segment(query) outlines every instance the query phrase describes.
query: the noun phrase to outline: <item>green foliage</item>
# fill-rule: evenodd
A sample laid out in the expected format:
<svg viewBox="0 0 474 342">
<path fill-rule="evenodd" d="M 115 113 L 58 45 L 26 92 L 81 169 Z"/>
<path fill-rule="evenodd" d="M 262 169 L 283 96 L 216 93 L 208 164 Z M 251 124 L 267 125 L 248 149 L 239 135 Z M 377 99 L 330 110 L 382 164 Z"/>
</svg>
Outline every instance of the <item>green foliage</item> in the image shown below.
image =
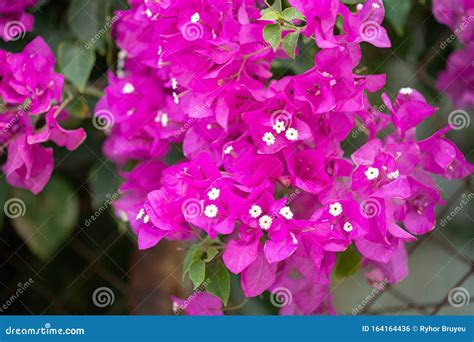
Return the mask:
<svg viewBox="0 0 474 342">
<path fill-rule="evenodd" d="M 32 252 L 40 258 L 47 261 L 68 239 L 78 220 L 79 208 L 78 199 L 75 192 L 67 182 L 57 177 L 53 177 L 44 190 L 40 194 L 36 196 L 25 190 L 13 189 L 13 196 L 23 201 L 26 209 L 23 216 L 12 219 L 13 226 L 17 232 L 23 239 Z"/>
<path fill-rule="evenodd" d="M 72 83 L 78 90 L 82 92 L 84 91 L 91 72 L 95 63 L 95 54 L 93 50 L 89 49 L 77 42 L 65 41 L 58 46 L 58 62 L 60 70 L 64 74 L 66 79 Z"/>
<path fill-rule="evenodd" d="M 350 276 L 357 272 L 360 266 L 360 262 L 361 262 L 359 253 L 355 249 L 351 244 L 344 252 L 337 254 L 337 257 L 335 269 L 335 275 L 342 278 Z"/>
<path fill-rule="evenodd" d="M 398 35 L 403 35 L 408 17 L 412 7 L 411 0 L 403 0 L 391 1 L 385 0 L 383 1 L 386 13 L 386 18 L 394 28 Z"/>
<path fill-rule="evenodd" d="M 220 298 L 225 305 L 227 305 L 230 295 L 231 286 L 230 283 L 230 276 L 229 272 L 223 263 L 220 261 L 207 268 L 207 275 L 208 283 L 206 288 L 207 292 L 215 295 Z"/>
<path fill-rule="evenodd" d="M 272 48 L 275 52 L 279 48 L 280 44 L 290 58 L 294 58 L 300 30 L 304 28 L 295 26 L 293 20 L 300 20 L 304 22 L 305 18 L 299 11 L 292 7 L 288 7 L 282 11 L 280 1 L 279 5 L 276 1 L 271 7 L 262 10 L 260 20 L 273 21 L 275 22 L 264 27 L 263 34 L 264 39 Z M 283 39 L 282 38 L 284 32 L 290 32 L 285 35 Z"/>
</svg>

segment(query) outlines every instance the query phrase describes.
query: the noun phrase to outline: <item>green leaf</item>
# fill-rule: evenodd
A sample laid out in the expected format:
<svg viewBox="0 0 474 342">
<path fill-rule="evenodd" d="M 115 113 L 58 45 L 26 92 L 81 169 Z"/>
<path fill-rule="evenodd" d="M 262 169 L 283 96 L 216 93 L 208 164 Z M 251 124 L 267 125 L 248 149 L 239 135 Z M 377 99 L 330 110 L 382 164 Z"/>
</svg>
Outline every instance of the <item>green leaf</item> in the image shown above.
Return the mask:
<svg viewBox="0 0 474 342">
<path fill-rule="evenodd" d="M 269 43 L 272 47 L 274 51 L 276 51 L 280 45 L 282 32 L 281 27 L 279 24 L 270 24 L 266 26 L 265 27 L 263 31 L 263 37 L 265 41 Z"/>
<path fill-rule="evenodd" d="M 205 278 L 206 268 L 206 264 L 201 260 L 195 260 L 191 265 L 189 271 L 189 277 L 194 285 L 194 289 L 198 288 L 203 282 Z"/>
<path fill-rule="evenodd" d="M 275 0 L 271 6 L 274 10 L 278 12 L 282 12 L 282 1 L 280 0 Z"/>
<path fill-rule="evenodd" d="M 75 192 L 68 183 L 58 178 L 52 178 L 46 187 L 40 194 L 36 196 L 25 190 L 15 189 L 12 196 L 24 202 L 24 215 L 11 219 L 13 225 L 17 233 L 21 236 L 32 252 L 42 259 L 47 260 L 65 243 L 73 231 L 79 215 L 79 202 Z"/>
<path fill-rule="evenodd" d="M 219 252 L 216 247 L 209 247 L 206 252 L 206 258 L 203 260 L 207 263 L 213 260 L 214 258 Z"/>
<path fill-rule="evenodd" d="M 187 252 L 184 259 L 183 264 L 183 280 L 186 275 L 190 270 L 191 266 L 193 262 L 200 259 L 200 253 L 199 255 L 200 249 L 200 244 L 198 243 L 193 245 L 192 245 Z"/>
<path fill-rule="evenodd" d="M 272 21 L 278 20 L 282 18 L 280 13 L 277 12 L 272 10 L 267 11 L 263 12 L 259 20 L 263 20 Z"/>
<path fill-rule="evenodd" d="M 394 28 L 397 34 L 401 36 L 404 32 L 407 20 L 412 7 L 411 0 L 405 0 L 391 1 L 389 4 L 387 0 L 384 0 L 385 9 L 386 13 L 386 18 Z"/>
<path fill-rule="evenodd" d="M 105 53 L 105 36 L 115 20 L 114 18 L 106 18 L 106 13 L 110 5 L 110 1 L 94 1 L 90 0 L 86 1 L 82 0 L 72 0 L 72 1 L 68 9 L 67 21 L 72 33 L 82 42 L 89 46 L 93 51 L 96 47 L 101 53 Z"/>
<path fill-rule="evenodd" d="M 283 12 L 282 15 L 285 21 L 290 22 L 293 20 L 305 20 L 305 18 L 299 11 L 292 7 L 288 7 L 290 8 L 286 8 Z"/>
<path fill-rule="evenodd" d="M 221 299 L 225 306 L 227 306 L 230 295 L 230 291 L 231 287 L 230 282 L 230 275 L 227 269 L 221 261 L 217 264 L 212 266 L 212 268 L 208 268 L 207 272 L 208 284 L 206 288 L 206 291 L 217 296 Z"/>
<path fill-rule="evenodd" d="M 288 55 L 290 57 L 293 59 L 295 58 L 295 52 L 298 40 L 299 34 L 299 32 L 293 32 L 286 35 L 282 42 L 282 46 L 285 51 Z"/>
<path fill-rule="evenodd" d="M 121 177 L 116 173 L 114 164 L 108 161 L 104 163 L 100 162 L 93 166 L 89 175 L 89 185 L 91 192 L 92 207 L 96 209 L 103 207 L 109 202 L 118 199 L 119 196 L 118 189 L 120 185 L 123 181 Z"/>
<path fill-rule="evenodd" d="M 90 109 L 88 105 L 84 99 L 81 99 L 75 98 L 67 105 L 66 110 L 70 113 L 71 117 L 79 119 L 84 119 L 89 117 L 90 115 Z"/>
<path fill-rule="evenodd" d="M 337 277 L 348 277 L 352 275 L 359 269 L 360 265 L 360 256 L 357 252 L 354 247 L 350 246 L 343 252 L 338 254 L 337 257 L 336 265 L 335 269 L 335 273 Z"/>
<path fill-rule="evenodd" d="M 82 45 L 76 42 L 66 41 L 60 43 L 58 50 L 58 62 L 61 72 L 65 74 L 66 79 L 70 81 L 79 91 L 84 91 L 86 85 L 95 62 L 95 52 L 91 49 L 87 49 Z"/>
</svg>

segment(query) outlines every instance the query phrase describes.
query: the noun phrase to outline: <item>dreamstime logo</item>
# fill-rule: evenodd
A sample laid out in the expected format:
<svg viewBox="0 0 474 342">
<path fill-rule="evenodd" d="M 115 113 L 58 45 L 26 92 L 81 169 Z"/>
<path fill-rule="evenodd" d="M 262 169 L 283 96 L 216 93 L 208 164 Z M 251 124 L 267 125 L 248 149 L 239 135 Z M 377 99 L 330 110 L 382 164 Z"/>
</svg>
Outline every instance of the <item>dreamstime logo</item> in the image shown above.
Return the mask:
<svg viewBox="0 0 474 342">
<path fill-rule="evenodd" d="M 389 284 L 389 281 L 386 277 L 382 282 L 374 284 L 371 293 L 366 297 L 364 299 L 358 306 L 352 309 L 352 315 L 357 315 L 367 304 L 371 302 L 376 295 L 380 292 L 383 292 Z"/>
<path fill-rule="evenodd" d="M 99 30 L 100 31 L 86 43 L 84 47 L 88 50 L 89 49 L 95 46 L 95 43 L 103 36 L 104 36 L 113 25 L 114 23 L 118 21 L 118 20 L 122 14 L 119 11 L 116 15 L 111 18 L 107 16 L 105 24 L 103 28 Z"/>
<path fill-rule="evenodd" d="M 460 24 L 448 38 L 440 44 L 440 48 L 443 50 L 444 49 L 458 37 L 466 28 L 470 27 L 469 23 L 470 24 L 473 20 L 474 22 L 474 16 L 471 15 L 467 17 L 466 16 L 462 17 L 461 23 Z"/>
<path fill-rule="evenodd" d="M 108 194 L 106 196 L 106 200 L 103 205 L 98 208 L 95 213 L 89 217 L 91 218 L 86 219 L 85 224 L 86 227 L 88 227 L 103 213 L 111 206 L 113 202 L 120 198 L 122 194 L 121 190 L 118 190 L 117 192 L 112 195 Z"/>
<path fill-rule="evenodd" d="M 115 298 L 114 292 L 109 288 L 107 287 L 99 287 L 93 292 L 92 296 L 92 300 L 95 306 L 102 308 L 113 305 Z"/>
<path fill-rule="evenodd" d="M 207 287 L 212 281 L 208 278 L 200 285 L 182 304 L 176 303 L 178 302 L 173 302 L 173 311 L 174 315 L 178 315 L 188 307 L 195 299 L 199 293 L 204 292 Z"/>
<path fill-rule="evenodd" d="M 291 292 L 288 288 L 282 287 L 278 287 L 271 291 L 270 297 L 270 301 L 272 305 L 279 308 L 287 306 L 291 304 L 293 299 L 292 293 Z"/>
<path fill-rule="evenodd" d="M 25 292 L 31 287 L 34 282 L 33 278 L 29 278 L 25 283 L 21 283 L 21 282 L 17 284 L 17 288 L 14 294 L 12 294 L 0 308 L 0 312 L 4 312 L 5 311 Z"/>
<path fill-rule="evenodd" d="M 202 214 L 203 210 L 203 202 L 195 198 L 190 198 L 186 200 L 183 203 L 181 208 L 182 212 L 186 219 L 193 219 L 197 217 Z"/>
<path fill-rule="evenodd" d="M 360 203 L 360 213 L 366 218 L 373 218 L 379 215 L 381 211 L 381 205 L 379 201 L 377 199 L 373 198 L 369 198 L 364 200 Z"/>
<path fill-rule="evenodd" d="M 292 116 L 288 111 L 284 110 L 277 110 L 272 113 L 270 120 L 272 125 L 273 126 L 283 122 L 285 130 L 291 127 L 292 121 Z"/>
<path fill-rule="evenodd" d="M 451 112 L 448 116 L 448 122 L 451 127 L 455 130 L 461 130 L 468 127 L 470 123 L 470 119 L 469 115 L 466 111 L 462 110 L 456 110 Z"/>
<path fill-rule="evenodd" d="M 4 205 L 4 212 L 6 216 L 12 219 L 14 219 L 18 218 L 22 216 L 26 213 L 26 206 L 24 202 L 21 199 L 17 198 L 12 198 L 8 200 L 7 200 Z"/>
<path fill-rule="evenodd" d="M 99 130 L 108 130 L 112 128 L 115 122 L 115 119 L 113 115 L 110 111 L 106 110 L 100 110 L 96 112 L 95 112 L 93 116 L 92 121 L 94 127 Z"/>
<path fill-rule="evenodd" d="M 381 33 L 380 28 L 380 26 L 374 21 L 369 20 L 361 24 L 359 31 L 360 36 L 366 41 L 371 41 L 375 40 L 379 38 Z"/>
<path fill-rule="evenodd" d="M 200 23 L 196 22 L 196 23 L 191 22 L 187 22 L 182 26 L 181 31 L 181 33 L 184 39 L 188 40 L 189 41 L 194 41 L 202 38 L 204 31 L 203 27 Z"/>
<path fill-rule="evenodd" d="M 440 224 L 441 227 L 445 227 L 449 221 L 451 221 L 457 214 L 463 210 L 474 197 L 474 193 L 470 192 L 472 193 L 465 194 L 465 193 L 461 195 L 461 200 L 458 205 L 451 210 L 449 214 L 448 214 L 443 218 L 441 219 Z"/>
<path fill-rule="evenodd" d="M 24 38 L 26 35 L 26 29 L 23 23 L 19 21 L 9 21 L 4 27 L 4 37 L 5 37 L 7 41 L 17 41 Z"/>
<path fill-rule="evenodd" d="M 450 305 L 456 308 L 459 308 L 467 305 L 470 301 L 470 295 L 467 289 L 462 287 L 455 287 L 450 290 L 448 294 L 448 301 Z"/>
</svg>

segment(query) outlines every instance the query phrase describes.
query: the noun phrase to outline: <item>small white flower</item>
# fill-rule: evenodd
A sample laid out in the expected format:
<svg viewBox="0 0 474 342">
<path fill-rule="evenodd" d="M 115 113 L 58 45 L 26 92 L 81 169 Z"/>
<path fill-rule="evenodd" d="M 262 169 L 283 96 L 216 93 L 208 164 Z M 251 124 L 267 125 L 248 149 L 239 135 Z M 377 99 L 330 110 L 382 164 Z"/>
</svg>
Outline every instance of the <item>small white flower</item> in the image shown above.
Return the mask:
<svg viewBox="0 0 474 342">
<path fill-rule="evenodd" d="M 259 225 L 261 229 L 267 230 L 271 227 L 272 223 L 272 219 L 271 217 L 267 215 L 263 215 L 259 220 Z"/>
<path fill-rule="evenodd" d="M 378 9 L 380 8 L 380 5 L 376 3 L 373 3 L 372 6 L 373 8 Z"/>
<path fill-rule="evenodd" d="M 145 215 L 147 216 L 144 216 L 143 221 L 146 225 L 148 223 L 150 219 L 149 215 Z"/>
<path fill-rule="evenodd" d="M 340 215 L 343 211 L 342 206 L 339 202 L 334 202 L 336 203 L 330 204 L 329 208 L 329 212 L 332 216 L 336 217 Z"/>
<path fill-rule="evenodd" d="M 252 206 L 249 211 L 249 215 L 253 218 L 257 218 L 262 214 L 262 210 L 260 206 L 258 205 L 252 205 Z"/>
<path fill-rule="evenodd" d="M 406 88 L 401 88 L 399 92 L 404 95 L 409 95 L 413 93 L 413 89 L 409 87 L 404 87 Z"/>
<path fill-rule="evenodd" d="M 200 19 L 200 14 L 197 12 L 195 13 L 191 16 L 191 22 L 193 23 L 197 23 Z"/>
<path fill-rule="evenodd" d="M 169 118 L 168 114 L 163 112 L 159 111 L 156 116 L 154 120 L 157 123 L 162 123 L 160 124 L 164 127 L 168 127 L 167 126 L 169 122 Z"/>
<path fill-rule="evenodd" d="M 137 214 L 135 219 L 138 220 L 142 219 L 143 216 L 145 212 L 143 208 L 137 213 Z"/>
<path fill-rule="evenodd" d="M 151 18 L 153 14 L 152 13 L 150 9 L 148 9 L 145 11 L 148 18 Z"/>
<path fill-rule="evenodd" d="M 360 3 L 358 4 L 357 4 L 356 8 L 358 11 L 362 10 L 363 6 L 364 5 Z"/>
<path fill-rule="evenodd" d="M 333 75 L 325 71 L 323 71 L 322 73 L 322 77 L 323 76 L 327 78 L 329 78 L 333 77 Z"/>
<path fill-rule="evenodd" d="M 208 218 L 215 218 L 217 216 L 218 210 L 217 206 L 213 204 L 209 205 L 208 204 L 205 208 L 204 213 Z"/>
<path fill-rule="evenodd" d="M 370 167 L 365 171 L 365 176 L 366 176 L 368 180 L 373 180 L 378 178 L 379 174 L 379 170 L 378 168 Z"/>
<path fill-rule="evenodd" d="M 284 207 L 282 207 L 279 211 L 280 215 L 281 215 L 287 219 L 289 220 L 293 218 L 293 214 L 290 208 L 291 207 L 286 206 Z"/>
<path fill-rule="evenodd" d="M 173 77 L 171 80 L 171 83 L 172 89 L 175 89 L 173 90 L 177 89 L 178 83 L 176 79 L 176 78 Z"/>
<path fill-rule="evenodd" d="M 349 232 L 351 232 L 353 229 L 353 227 L 351 223 L 349 222 L 345 222 L 343 227 L 344 231 Z"/>
<path fill-rule="evenodd" d="M 399 171 L 398 169 L 394 171 L 387 174 L 387 177 L 390 179 L 397 179 L 399 176 Z"/>
<path fill-rule="evenodd" d="M 175 93 L 177 92 L 173 92 L 172 95 L 173 95 L 173 99 L 175 104 L 179 104 L 180 100 L 179 101 L 179 96 Z"/>
<path fill-rule="evenodd" d="M 273 128 L 278 134 L 286 130 L 285 124 L 284 122 L 280 120 L 276 120 L 276 121 L 273 126 Z"/>
<path fill-rule="evenodd" d="M 208 193 L 208 195 L 207 193 L 209 199 L 211 200 L 215 200 L 219 198 L 220 194 L 220 190 L 216 188 L 212 188 Z"/>
<path fill-rule="evenodd" d="M 230 154 L 233 150 L 233 146 L 230 145 L 228 146 L 224 149 L 224 154 Z"/>
<path fill-rule="evenodd" d="M 332 87 L 337 84 L 337 81 L 333 79 L 332 81 L 331 79 L 329 83 L 330 87 Z"/>
<path fill-rule="evenodd" d="M 266 132 L 262 138 L 263 141 L 269 146 L 273 145 L 275 142 L 275 136 L 270 132 Z"/>
<path fill-rule="evenodd" d="M 128 82 L 123 86 L 122 91 L 122 93 L 125 94 L 130 94 L 134 92 L 135 90 L 134 85 Z"/>
<path fill-rule="evenodd" d="M 288 140 L 293 141 L 297 140 L 299 136 L 299 134 L 297 130 L 293 128 L 288 128 L 286 131 L 285 136 Z"/>
</svg>

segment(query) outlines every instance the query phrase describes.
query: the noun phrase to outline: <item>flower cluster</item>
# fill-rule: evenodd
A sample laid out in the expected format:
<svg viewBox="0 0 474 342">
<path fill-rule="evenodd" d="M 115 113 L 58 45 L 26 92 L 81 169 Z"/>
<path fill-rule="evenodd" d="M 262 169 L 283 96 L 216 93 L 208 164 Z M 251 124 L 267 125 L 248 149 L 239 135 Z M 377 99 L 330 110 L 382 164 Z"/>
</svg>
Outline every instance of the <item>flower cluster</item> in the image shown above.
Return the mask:
<svg viewBox="0 0 474 342">
<path fill-rule="evenodd" d="M 75 150 L 85 138 L 85 133 L 82 128 L 75 130 L 64 130 L 57 121 L 67 118 L 67 113 L 57 106 L 61 101 L 64 76 L 54 72 L 55 58 L 49 47 L 40 36 L 31 42 L 19 53 L 11 53 L 0 50 L 0 126 L 0 152 L 7 151 L 7 158 L 3 168 L 8 183 L 14 186 L 27 189 L 36 194 L 42 190 L 50 178 L 54 164 L 52 148 L 43 146 L 40 144 L 50 141 L 69 150 Z"/>
<path fill-rule="evenodd" d="M 458 108 L 469 108 L 474 107 L 474 65 L 472 62 L 474 55 L 474 2 L 467 0 L 457 0 L 453 1 L 443 0 L 435 0 L 433 3 L 433 12 L 437 21 L 449 27 L 453 32 L 463 46 L 450 55 L 447 62 L 447 70 L 443 71 L 439 76 L 438 83 L 438 89 L 443 92 L 447 93 Z"/>
<path fill-rule="evenodd" d="M 264 3 L 247 0 L 219 1 L 186 0 L 157 2 L 130 0 L 131 9 L 122 12 L 115 28 L 115 38 L 120 49 L 117 74 L 110 75 L 106 95 L 99 104 L 95 113 L 108 116 L 111 123 L 104 149 L 107 156 L 119 164 L 126 180 L 121 189 L 123 196 L 115 205 L 118 216 L 128 220 L 138 237 L 139 249 L 150 248 L 163 239 L 193 241 L 203 236 L 225 250 L 214 260 L 222 260 L 228 270 L 240 275 L 242 292 L 249 298 L 283 287 L 291 292 L 293 300 L 280 310 L 282 314 L 333 313 L 329 279 L 338 254 L 355 246 L 362 256 L 369 280 L 398 282 L 408 274 L 405 245 L 435 228 L 435 207 L 443 202 L 432 175 L 455 180 L 467 176 L 474 170 L 454 144 L 445 138 L 450 126 L 419 142 L 415 136 L 416 126 L 436 111 L 418 91 L 404 87 L 392 101 L 387 94 L 381 95 L 388 113 L 383 113 L 369 103 L 368 94 L 381 90 L 385 82 L 385 75 L 363 75 L 354 71 L 361 60 L 360 44 L 366 42 L 378 47 L 390 47 L 390 42 L 383 26 L 384 8 L 381 0 L 369 0 L 351 9 L 339 1 L 310 1 L 290 0 L 291 9 L 267 9 Z M 290 34 L 297 38 L 302 34 L 320 47 L 312 68 L 301 74 L 275 78 L 270 68 L 274 58 L 284 58 Z M 211 294 L 202 294 L 187 312 L 191 314 L 221 313 L 222 303 Z M 349 159 L 343 148 L 352 130 L 361 126 L 369 139 Z M 167 168 L 161 160 L 164 155 L 181 147 L 186 159 Z M 339 16 L 343 19 L 342 27 L 337 26 Z M 277 48 L 282 38 L 284 48 Z"/>
<path fill-rule="evenodd" d="M 0 4 L 0 38 L 6 41 L 11 41 L 23 36 L 27 32 L 32 30 L 34 22 L 34 16 L 24 11 L 37 3 L 37 0 L 2 0 Z"/>
</svg>

